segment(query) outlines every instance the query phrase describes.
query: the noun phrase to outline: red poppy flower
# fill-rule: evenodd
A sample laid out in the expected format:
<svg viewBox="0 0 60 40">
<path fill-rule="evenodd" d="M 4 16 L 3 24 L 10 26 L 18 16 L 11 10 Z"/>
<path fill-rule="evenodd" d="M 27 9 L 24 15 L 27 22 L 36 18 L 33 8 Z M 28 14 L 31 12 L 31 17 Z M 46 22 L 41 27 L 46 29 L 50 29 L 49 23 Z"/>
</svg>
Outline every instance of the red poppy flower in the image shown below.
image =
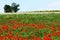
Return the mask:
<svg viewBox="0 0 60 40">
<path fill-rule="evenodd" d="M 24 22 L 22 24 L 25 26 L 28 24 Z"/>
<path fill-rule="evenodd" d="M 4 31 L 8 30 L 8 26 L 6 25 L 4 25 L 3 28 Z"/>
<path fill-rule="evenodd" d="M 19 40 L 23 40 L 23 37 L 20 37 Z"/>
<path fill-rule="evenodd" d="M 41 38 L 39 37 L 37 37 L 37 40 L 41 40 Z"/>
<path fill-rule="evenodd" d="M 14 26 L 17 28 L 20 26 L 18 24 Z"/>
<path fill-rule="evenodd" d="M 43 23 L 42 28 L 46 28 L 46 25 L 44 24 Z"/>
<path fill-rule="evenodd" d="M 8 35 L 7 38 L 11 40 L 12 36 Z"/>
<path fill-rule="evenodd" d="M 29 24 L 28 25 L 28 26 L 32 26 L 32 23 L 31 23 Z"/>
<path fill-rule="evenodd" d="M 51 34 L 47 34 L 47 37 L 51 37 Z"/>
<path fill-rule="evenodd" d="M 54 36 L 56 36 L 58 34 L 55 32 L 53 30 L 51 34 Z"/>
<path fill-rule="evenodd" d="M 13 25 L 12 27 L 12 31 L 13 30 L 17 28 L 20 27 L 20 26 L 16 24 L 17 25 Z"/>
<path fill-rule="evenodd" d="M 56 35 L 60 36 L 60 31 L 56 33 L 58 34 Z"/>
<path fill-rule="evenodd" d="M 14 39 L 17 40 L 18 40 L 18 37 L 17 36 L 13 36 Z"/>
<path fill-rule="evenodd" d="M 3 39 L 6 40 L 8 39 L 11 40 L 13 37 L 9 35 L 5 36 L 3 36 Z"/>
<path fill-rule="evenodd" d="M 7 36 L 10 40 L 12 37 L 12 32 L 8 32 Z"/>
<path fill-rule="evenodd" d="M 60 28 L 60 26 L 56 26 L 56 30 L 59 30 Z"/>
<path fill-rule="evenodd" d="M 36 37 L 33 37 L 32 40 L 36 40 Z"/>
<path fill-rule="evenodd" d="M 0 40 L 4 39 L 2 38 L 4 37 L 0 36 Z"/>
<path fill-rule="evenodd" d="M 29 38 L 27 37 L 23 40 L 29 40 Z"/>
<path fill-rule="evenodd" d="M 6 40 L 6 36 L 3 36 L 3 40 Z"/>
<path fill-rule="evenodd" d="M 43 40 L 53 40 L 49 37 L 44 37 Z"/>
</svg>

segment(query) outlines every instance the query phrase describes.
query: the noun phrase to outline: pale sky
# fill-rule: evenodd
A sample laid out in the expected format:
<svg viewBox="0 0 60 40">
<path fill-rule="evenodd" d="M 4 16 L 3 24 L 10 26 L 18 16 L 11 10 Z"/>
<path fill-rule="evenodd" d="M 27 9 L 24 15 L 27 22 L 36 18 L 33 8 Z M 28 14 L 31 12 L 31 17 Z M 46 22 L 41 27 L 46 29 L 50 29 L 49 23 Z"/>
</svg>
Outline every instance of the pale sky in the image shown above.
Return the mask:
<svg viewBox="0 0 60 40">
<path fill-rule="evenodd" d="M 19 12 L 20 11 L 28 11 L 41 10 L 59 10 L 60 8 L 60 0 L 0 0 L 0 12 L 4 12 L 4 9 L 3 8 L 5 4 L 6 4 L 10 5 L 14 2 L 20 5 L 19 9 L 20 8 Z"/>
</svg>

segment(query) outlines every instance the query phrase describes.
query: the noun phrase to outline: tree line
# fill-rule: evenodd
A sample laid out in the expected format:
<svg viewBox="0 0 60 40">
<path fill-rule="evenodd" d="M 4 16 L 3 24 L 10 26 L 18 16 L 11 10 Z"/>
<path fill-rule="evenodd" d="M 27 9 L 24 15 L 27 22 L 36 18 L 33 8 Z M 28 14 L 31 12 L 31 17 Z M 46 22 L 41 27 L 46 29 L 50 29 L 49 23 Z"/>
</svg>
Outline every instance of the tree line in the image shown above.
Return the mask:
<svg viewBox="0 0 60 40">
<path fill-rule="evenodd" d="M 21 5 L 14 3 L 12 3 L 11 6 L 6 4 L 5 6 L 4 4 L 4 12 L 16 12 L 20 9 L 18 7 Z"/>
</svg>

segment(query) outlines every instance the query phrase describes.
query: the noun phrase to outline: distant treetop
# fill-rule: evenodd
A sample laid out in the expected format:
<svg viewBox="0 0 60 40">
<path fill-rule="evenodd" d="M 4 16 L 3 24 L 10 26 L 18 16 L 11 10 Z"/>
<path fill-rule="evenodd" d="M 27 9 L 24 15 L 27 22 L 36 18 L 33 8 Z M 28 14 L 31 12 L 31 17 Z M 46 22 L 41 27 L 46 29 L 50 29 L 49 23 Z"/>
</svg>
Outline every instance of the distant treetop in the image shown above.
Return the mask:
<svg viewBox="0 0 60 40">
<path fill-rule="evenodd" d="M 4 4 L 4 12 L 16 12 L 20 9 L 18 8 L 20 5 L 13 2 L 11 5 L 11 6 L 6 4 L 5 6 Z"/>
</svg>

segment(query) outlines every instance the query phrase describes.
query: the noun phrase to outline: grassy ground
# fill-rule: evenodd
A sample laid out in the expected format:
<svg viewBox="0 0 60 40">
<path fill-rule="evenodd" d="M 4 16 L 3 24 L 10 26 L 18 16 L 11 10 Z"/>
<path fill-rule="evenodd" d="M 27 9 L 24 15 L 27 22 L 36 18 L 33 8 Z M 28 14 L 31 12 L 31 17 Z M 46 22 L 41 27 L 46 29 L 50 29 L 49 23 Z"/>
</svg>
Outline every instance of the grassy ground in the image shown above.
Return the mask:
<svg viewBox="0 0 60 40">
<path fill-rule="evenodd" d="M 24 40 L 27 36 L 28 39 L 25 39 L 27 40 L 29 39 L 30 40 L 34 39 L 32 40 L 34 40 L 35 37 L 35 40 L 39 40 L 38 39 L 39 38 L 42 40 L 59 40 L 60 38 L 60 14 L 56 14 L 52 13 L 50 14 L 6 14 L 2 15 L 1 13 L 0 18 L 0 34 L 1 38 L 6 36 L 8 37 L 11 36 L 14 38 L 15 35 L 16 38 L 16 40 L 18 40 L 20 38 L 21 39 L 20 37 L 22 36 Z M 7 40 L 7 39 L 10 40 L 10 39 L 11 38 L 7 38 L 5 39 Z M 11 39 L 11 40 L 15 40 L 15 39 Z M 9 35 L 9 33 L 10 33 L 10 34 Z M 3 39 L 4 39 L 5 38 L 3 38 Z M 17 37 L 18 37 L 18 38 L 17 38 Z M 37 38 L 37 39 L 36 39 L 36 38 Z"/>
<path fill-rule="evenodd" d="M 32 22 L 30 23 L 39 22 L 46 23 L 46 21 L 51 22 L 60 22 L 60 14 L 7 14 L 5 15 L 0 15 L 0 18 L 1 22 L 0 23 L 4 22 L 8 22 L 10 20 L 21 20 L 19 21 L 29 23 Z"/>
</svg>

